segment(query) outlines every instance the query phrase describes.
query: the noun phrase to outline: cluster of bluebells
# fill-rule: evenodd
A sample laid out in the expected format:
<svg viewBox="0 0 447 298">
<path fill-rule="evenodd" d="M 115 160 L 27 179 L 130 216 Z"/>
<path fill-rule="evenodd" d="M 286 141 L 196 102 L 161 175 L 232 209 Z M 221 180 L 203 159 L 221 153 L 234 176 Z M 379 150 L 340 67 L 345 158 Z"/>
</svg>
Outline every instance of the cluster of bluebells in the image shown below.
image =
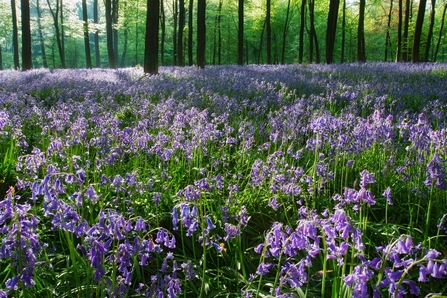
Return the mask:
<svg viewBox="0 0 447 298">
<path fill-rule="evenodd" d="M 28 203 L 20 204 L 11 191 L 1 203 L 2 263 L 16 264 L 16 275 L 8 279 L 6 286 L 11 291 L 21 284 L 32 285 L 38 252 L 45 247 L 39 240 L 39 214 L 49 223 L 44 232 L 63 231 L 76 238 L 77 248 L 92 269 L 94 281 L 105 286 L 110 296 L 127 295 L 131 288 L 148 297 L 167 295 L 173 298 L 181 292 L 180 274 L 188 280 L 197 279 L 195 259 L 180 263 L 174 256 L 176 238 L 165 228 L 149 226 L 147 210 L 161 214 L 170 214 L 175 234 L 180 232 L 222 253 L 222 242 L 244 235 L 253 203 L 265 204 L 275 211 L 302 204 L 302 199 L 331 198 L 338 203 L 335 209 L 321 214 L 306 207 L 301 208 L 294 223 L 276 222 L 266 233 L 265 241 L 254 249 L 263 260 L 253 274 L 251 283 L 278 272 L 278 281 L 271 290 L 272 295 L 281 296 L 312 281 L 319 270 L 316 265 L 321 257 L 347 267 L 346 258 L 354 255 L 352 273 L 343 278 L 358 298 L 368 294 L 418 294 L 416 283 L 405 273 L 410 269 L 419 269 L 419 282 L 445 277 L 445 264 L 437 253 L 412 244 L 409 236 L 378 250 L 382 257 L 370 260 L 363 254 L 362 232 L 355 225 L 344 208 L 352 206 L 354 210 L 377 204 L 370 186 L 380 178 L 367 170 L 360 172 L 360 187 L 336 186 L 343 173 L 356 175 L 364 156 L 381 149 L 392 154 L 381 173 L 387 178 L 397 176 L 396 189 L 406 189 L 405 183 L 411 182 L 420 190 L 445 191 L 446 103 L 447 94 L 442 79 L 435 77 L 421 86 L 419 79 L 424 72 L 446 71 L 443 65 L 394 65 L 355 65 L 263 66 L 162 69 L 163 75 L 144 78 L 138 70 L 34 70 L 24 73 L 9 71 L 0 73 L 0 157 L 14 144 L 19 188 L 30 193 Z M 153 273 L 145 283 L 135 282 L 136 263 Z M 383 195 L 391 206 L 391 188 L 386 188 Z M 411 107 L 426 98 L 440 98 Z M 439 228 L 446 229 L 444 217 Z M 24 261 L 17 262 L 20 253 Z"/>
<path fill-rule="evenodd" d="M 339 266 L 343 266 L 346 254 L 359 253 L 365 249 L 362 240 L 362 232 L 355 225 L 343 209 L 337 208 L 332 215 L 327 210 L 320 215 L 313 210 L 303 206 L 299 211 L 299 217 L 294 228 L 279 222 L 274 223 L 268 232 L 263 243 L 259 244 L 254 250 L 261 255 L 261 262 L 258 266 L 256 276 L 266 276 L 280 271 L 279 283 L 271 290 L 273 295 L 278 296 L 303 286 L 310 281 L 309 271 L 315 274 L 322 268 L 315 268 L 319 256 L 324 256 L 328 260 L 335 260 Z M 245 294 L 249 295 L 249 289 Z M 257 277 L 253 276 L 252 281 Z"/>
<path fill-rule="evenodd" d="M 447 277 L 447 261 L 441 257 L 441 253 L 433 249 L 429 249 L 423 248 L 421 244 L 415 246 L 411 236 L 403 235 L 392 243 L 384 247 L 377 247 L 377 252 L 380 256 L 368 260 L 362 255 L 358 255 L 360 262 L 354 267 L 353 272 L 344 278 L 345 283 L 353 288 L 353 297 L 371 297 L 371 293 L 376 298 L 385 296 L 394 297 L 403 297 L 408 294 L 418 296 L 422 293 L 417 283 L 425 283 L 429 281 L 429 277 L 437 279 L 442 279 Z"/>
<path fill-rule="evenodd" d="M 343 195 L 337 194 L 332 199 L 339 202 L 338 207 L 342 208 L 341 207 L 352 204 L 353 206 L 353 210 L 359 210 L 362 205 L 375 205 L 376 203 L 374 198 L 374 194 L 369 190 L 365 187 L 370 184 L 376 183 L 374 175 L 367 170 L 363 170 L 360 174 L 360 190 L 349 188 L 345 188 Z M 388 189 L 385 195 L 390 203 L 390 195 Z"/>
<path fill-rule="evenodd" d="M 26 287 L 30 287 L 35 285 L 34 274 L 36 267 L 39 266 L 38 260 L 40 252 L 47 246 L 39 238 L 39 232 L 38 228 L 39 220 L 30 212 L 31 208 L 31 204 L 19 204 L 20 196 L 15 195 L 15 190 L 11 187 L 8 191 L 6 196 L 0 203 L 0 233 L 2 240 L 0 251 L 0 263 L 7 261 L 12 265 L 13 276 L 7 279 L 4 286 L 10 291 L 14 291 L 18 289 L 21 282 Z"/>
</svg>

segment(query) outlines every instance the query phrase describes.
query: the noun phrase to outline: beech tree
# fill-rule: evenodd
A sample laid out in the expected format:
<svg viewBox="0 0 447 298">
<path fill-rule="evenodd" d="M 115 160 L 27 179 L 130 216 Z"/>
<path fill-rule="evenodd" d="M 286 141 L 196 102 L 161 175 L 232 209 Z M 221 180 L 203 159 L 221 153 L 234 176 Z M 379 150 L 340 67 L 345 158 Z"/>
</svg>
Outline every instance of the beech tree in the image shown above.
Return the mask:
<svg viewBox="0 0 447 298">
<path fill-rule="evenodd" d="M 426 39 L 426 43 L 424 59 L 422 59 L 426 62 L 430 61 L 429 60 L 429 55 L 433 33 L 434 26 L 435 20 L 435 12 L 436 0 L 431 0 L 430 19 L 427 37 Z"/>
<path fill-rule="evenodd" d="M 183 35 L 185 23 L 185 1 L 183 0 L 179 0 L 179 16 L 178 23 L 179 21 L 178 28 L 178 43 L 177 47 L 178 65 L 180 66 L 184 66 L 183 44 Z"/>
<path fill-rule="evenodd" d="M 339 6 L 339 0 L 330 0 L 329 7 L 327 22 L 326 41 L 326 62 L 327 64 L 331 64 L 333 62 L 335 42 L 337 21 Z"/>
<path fill-rule="evenodd" d="M 53 22 L 55 30 L 60 59 L 62 68 L 66 68 L 65 54 L 64 37 L 63 21 L 63 17 L 62 10 L 63 12 L 62 0 L 56 0 L 56 6 L 54 9 L 52 6 L 50 0 L 47 0 L 47 3 L 53 18 Z"/>
<path fill-rule="evenodd" d="M 99 30 L 97 29 L 96 28 L 94 36 L 95 52 L 95 61 L 96 67 L 100 67 L 100 58 L 99 39 Z M 93 5 L 94 23 L 98 25 L 99 23 L 98 4 L 98 0 L 94 0 Z"/>
<path fill-rule="evenodd" d="M 33 65 L 32 64 L 32 47 L 31 38 L 30 15 L 30 7 L 29 0 L 21 0 L 21 8 L 22 42 L 22 70 L 27 70 L 32 69 Z"/>
<path fill-rule="evenodd" d="M 238 0 L 238 45 L 237 60 L 237 64 L 239 65 L 243 65 L 243 54 L 244 34 L 244 0 Z"/>
<path fill-rule="evenodd" d="M 106 27 L 107 41 L 107 45 L 108 59 L 110 68 L 115 69 L 117 68 L 115 56 L 112 27 L 112 0 L 105 0 Z M 148 5 L 149 7 L 149 2 Z"/>
<path fill-rule="evenodd" d="M 362 62 L 366 62 L 365 42 L 364 29 L 365 6 L 365 0 L 360 0 L 359 3 L 359 14 L 358 29 L 357 33 L 358 45 L 357 54 L 358 52 L 358 61 Z"/>
<path fill-rule="evenodd" d="M 198 0 L 197 11 L 197 48 L 196 52 L 197 67 L 202 68 L 206 67 L 205 66 L 205 62 L 206 40 L 206 21 L 205 17 L 206 5 L 206 0 Z"/>
<path fill-rule="evenodd" d="M 422 28 L 424 19 L 426 3 L 426 0 L 420 0 L 416 22 L 414 34 L 413 44 L 412 51 L 412 62 L 419 62 L 421 61 L 420 52 L 420 44 L 422 32 Z"/>
<path fill-rule="evenodd" d="M 90 41 L 89 37 L 88 20 L 87 8 L 87 4 L 86 0 L 82 0 L 83 21 L 84 31 L 84 43 L 85 49 L 86 63 L 86 67 L 88 68 L 92 68 L 91 56 L 90 49 Z"/>
<path fill-rule="evenodd" d="M 266 27 L 266 42 L 267 60 L 267 64 L 271 64 L 272 63 L 271 52 L 271 8 L 271 0 L 266 0 L 266 21 L 265 19 Z"/>
<path fill-rule="evenodd" d="M 447 9 L 447 2 L 446 2 L 443 7 L 443 11 L 442 15 L 441 24 L 440 26 L 438 38 L 434 53 L 433 61 L 435 62 L 437 61 L 437 57 L 441 40 L 443 31 L 445 17 Z"/>
<path fill-rule="evenodd" d="M 159 32 L 159 18 L 160 0 L 147 0 L 146 28 L 145 46 L 144 65 L 144 72 L 150 74 L 158 74 L 158 44 Z"/>
<path fill-rule="evenodd" d="M 41 20 L 42 18 L 42 14 L 39 0 L 36 0 L 36 4 L 37 18 L 38 31 L 40 46 L 42 59 L 43 65 L 44 68 L 48 68 L 47 55 L 46 56 L 45 44 L 43 36 Z"/>
<path fill-rule="evenodd" d="M 17 18 L 16 5 L 15 0 L 11 0 L 12 19 L 13 27 L 13 38 L 12 36 L 13 41 L 13 45 L 14 51 L 13 55 L 14 59 L 14 66 L 15 70 L 20 68 L 19 59 L 19 54 L 18 35 Z"/>
</svg>

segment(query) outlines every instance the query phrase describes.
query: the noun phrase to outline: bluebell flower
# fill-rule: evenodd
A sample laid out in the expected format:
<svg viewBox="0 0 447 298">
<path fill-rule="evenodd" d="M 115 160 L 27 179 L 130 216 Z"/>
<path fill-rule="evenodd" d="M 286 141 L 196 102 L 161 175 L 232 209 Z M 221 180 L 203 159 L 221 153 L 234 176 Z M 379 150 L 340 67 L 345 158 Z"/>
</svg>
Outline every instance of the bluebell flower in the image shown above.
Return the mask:
<svg viewBox="0 0 447 298">
<path fill-rule="evenodd" d="M 15 276 L 13 277 L 8 279 L 5 283 L 6 288 L 10 290 L 17 290 L 18 288 L 19 276 Z"/>
<path fill-rule="evenodd" d="M 97 195 L 95 190 L 93 186 L 91 185 L 89 185 L 85 192 L 85 196 L 94 204 L 96 204 L 98 201 L 98 195 Z"/>
<path fill-rule="evenodd" d="M 437 188 L 442 190 L 446 190 L 447 189 L 447 185 L 446 178 L 447 178 L 445 166 L 445 161 L 441 159 L 437 153 L 435 153 L 430 161 L 427 165 L 426 175 L 426 179 L 423 183 L 428 186 L 432 186 L 432 185 Z"/>
<path fill-rule="evenodd" d="M 258 267 L 256 273 L 259 275 L 267 275 L 270 271 L 270 270 L 274 265 L 270 263 L 260 263 Z"/>
<path fill-rule="evenodd" d="M 387 187 L 384 191 L 382 195 L 387 199 L 387 201 L 388 205 L 392 205 L 393 204 L 391 196 L 391 188 L 389 187 Z"/>
<path fill-rule="evenodd" d="M 367 185 L 371 184 L 376 183 L 376 181 L 373 174 L 366 170 L 363 170 L 360 174 L 360 187 L 362 188 L 366 188 Z"/>
</svg>

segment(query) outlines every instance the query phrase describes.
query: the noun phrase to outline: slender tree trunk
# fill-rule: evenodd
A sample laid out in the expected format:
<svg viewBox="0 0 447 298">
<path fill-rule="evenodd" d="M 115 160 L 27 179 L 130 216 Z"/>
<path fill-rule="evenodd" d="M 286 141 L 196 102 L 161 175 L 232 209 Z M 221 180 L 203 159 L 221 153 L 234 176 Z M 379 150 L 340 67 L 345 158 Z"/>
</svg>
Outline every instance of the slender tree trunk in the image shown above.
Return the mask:
<svg viewBox="0 0 447 298">
<path fill-rule="evenodd" d="M 364 25 L 365 5 L 365 0 L 360 0 L 359 5 L 359 15 L 358 30 L 357 34 L 358 38 L 358 50 L 357 48 L 358 60 L 360 62 L 366 62 L 365 42 L 364 31 Z"/>
<path fill-rule="evenodd" d="M 177 38 L 178 18 L 178 11 L 177 0 L 173 0 L 172 4 L 173 12 L 173 63 L 174 65 L 178 65 L 178 58 L 177 54 L 178 54 L 177 48 L 177 44 L 178 40 Z"/>
<path fill-rule="evenodd" d="M 161 61 L 161 65 L 165 65 L 165 58 L 164 60 L 165 54 L 165 49 L 166 29 L 166 17 L 164 9 L 164 1 L 160 1 L 160 9 L 161 13 L 160 16 L 161 22 L 160 20 L 161 26 L 161 43 L 160 47 L 161 47 L 160 51 Z"/>
<path fill-rule="evenodd" d="M 326 63 L 329 64 L 333 63 L 334 51 L 335 43 L 336 29 L 338 14 L 339 4 L 339 0 L 330 0 L 328 15 L 327 27 L 326 36 Z"/>
<path fill-rule="evenodd" d="M 193 65 L 193 13 L 194 7 L 193 0 L 189 0 L 188 22 L 188 65 L 191 66 Z"/>
<path fill-rule="evenodd" d="M 144 72 L 150 74 L 158 74 L 158 40 L 159 22 L 160 0 L 147 0 L 147 7 L 146 30 L 145 47 L 144 68 Z"/>
<path fill-rule="evenodd" d="M 436 62 L 441 39 L 442 39 L 442 35 L 444 23 L 446 13 L 447 9 L 447 2 L 444 4 L 442 17 L 441 21 L 441 25 L 440 26 L 438 38 L 435 50 L 434 55 L 433 61 Z"/>
<path fill-rule="evenodd" d="M 87 4 L 86 0 L 82 0 L 83 19 L 84 31 L 84 43 L 85 49 L 86 63 L 86 67 L 90 69 L 92 66 L 90 50 L 90 41 L 89 36 L 88 21 Z"/>
<path fill-rule="evenodd" d="M 302 63 L 303 62 L 304 46 L 304 36 L 305 22 L 306 0 L 302 0 L 301 5 L 300 18 L 300 22 L 299 41 L 299 52 L 298 63 Z"/>
<path fill-rule="evenodd" d="M 388 50 L 392 51 L 391 50 L 391 41 L 390 37 L 391 21 L 391 17 L 393 6 L 393 0 L 390 0 L 390 4 L 389 8 L 387 24 L 387 28 L 385 42 L 385 52 L 384 61 L 387 62 L 388 58 Z"/>
<path fill-rule="evenodd" d="M 217 35 L 218 17 L 218 13 L 215 17 L 214 27 L 213 44 L 212 64 L 215 65 L 216 65 L 217 51 Z"/>
<path fill-rule="evenodd" d="M 51 4 L 49 0 L 47 0 L 47 3 L 50 10 L 50 12 L 53 18 L 56 36 L 56 39 L 62 68 L 66 68 L 65 58 L 65 54 L 63 41 L 64 39 L 60 36 L 64 33 L 61 33 L 61 29 L 59 24 L 59 20 L 60 4 L 59 0 L 56 1 L 56 9 L 54 10 L 51 6 Z"/>
<path fill-rule="evenodd" d="M 422 30 L 426 4 L 426 0 L 420 0 L 419 3 L 418 13 L 417 16 L 415 29 L 413 42 L 412 55 L 412 61 L 413 63 L 422 61 L 421 60 L 420 53 L 420 45 Z"/>
<path fill-rule="evenodd" d="M 309 37 L 310 35 L 309 44 L 309 63 L 313 63 L 314 45 L 314 41 L 316 41 L 315 21 L 314 7 L 314 0 L 310 0 L 308 1 L 309 9 L 309 14 L 310 28 Z"/>
<path fill-rule="evenodd" d="M 408 60 L 409 62 L 409 57 L 408 48 L 409 44 L 408 37 L 409 30 L 410 14 L 410 4 L 411 0 L 406 0 L 405 13 L 404 25 L 403 38 L 403 46 L 402 53 L 403 61 L 407 62 Z"/>
<path fill-rule="evenodd" d="M 427 36 L 426 46 L 425 50 L 424 61 L 427 62 L 429 61 L 429 53 L 433 36 L 433 31 L 435 20 L 435 10 L 436 0 L 431 0 L 430 20 L 428 33 Z"/>
<path fill-rule="evenodd" d="M 32 64 L 32 48 L 31 39 L 30 16 L 30 9 L 29 0 L 21 0 L 21 13 L 22 19 L 21 17 L 22 29 L 22 70 L 27 70 L 32 69 L 33 65 Z"/>
<path fill-rule="evenodd" d="M 237 64 L 239 65 L 243 65 L 243 57 L 244 29 L 244 0 L 239 0 L 238 3 L 238 47 Z"/>
<path fill-rule="evenodd" d="M 286 43 L 286 39 L 289 23 L 290 5 L 291 0 L 288 0 L 287 4 L 286 17 L 286 18 L 283 31 L 282 50 L 281 57 L 281 64 L 284 64 L 285 62 L 285 53 Z"/>
<path fill-rule="evenodd" d="M 96 67 L 100 68 L 100 58 L 99 39 L 99 31 L 97 30 L 95 30 L 94 40 L 95 46 L 95 61 Z M 94 23 L 98 25 L 99 24 L 98 7 L 98 0 L 94 0 L 93 4 L 94 18 Z"/>
<path fill-rule="evenodd" d="M 13 53 L 14 59 L 14 67 L 17 71 L 20 67 L 19 56 L 18 35 L 17 14 L 16 9 L 16 5 L 15 0 L 11 0 L 12 17 L 13 27 L 13 41 L 14 55 Z"/>
<path fill-rule="evenodd" d="M 126 59 L 128 48 L 128 43 L 129 27 L 126 19 L 126 24 L 124 29 L 124 33 L 123 50 L 121 57 L 121 60 L 120 67 L 124 68 L 125 66 L 126 68 Z M 126 2 L 124 2 L 124 5 L 126 5 Z"/>
<path fill-rule="evenodd" d="M 261 63 L 261 59 L 262 49 L 264 33 L 266 25 L 266 21 L 264 21 L 264 22 L 261 33 L 259 48 L 257 62 L 257 64 L 260 64 Z"/>
<path fill-rule="evenodd" d="M 136 4 L 135 23 L 135 54 L 134 58 L 135 60 L 134 64 L 137 65 L 139 64 L 138 57 L 139 47 L 139 32 L 138 28 L 139 10 L 139 1 L 137 0 Z M 163 2 L 164 1 L 160 2 L 163 3 Z"/>
<path fill-rule="evenodd" d="M 178 44 L 177 48 L 178 64 L 180 66 L 184 66 L 183 44 L 183 35 L 185 23 L 185 4 L 184 0 L 179 0 L 179 18 L 178 23 L 179 21 L 178 32 Z"/>
<path fill-rule="evenodd" d="M 403 0 L 399 0 L 398 3 L 399 8 L 398 9 L 398 20 L 397 39 L 396 57 L 395 61 L 398 62 L 402 61 L 402 32 L 403 12 Z"/>
<path fill-rule="evenodd" d="M 115 69 L 117 68 L 116 63 L 113 44 L 112 20 L 112 5 L 111 0 L 105 0 L 105 4 L 106 24 L 106 29 L 107 49 L 108 55 L 109 65 L 111 69 Z M 149 6 L 149 2 L 148 0 L 148 4 Z"/>
<path fill-rule="evenodd" d="M 2 47 L 0 43 L 0 70 L 3 70 L 3 62 L 2 51 Z"/>
<path fill-rule="evenodd" d="M 197 58 L 196 56 L 197 61 L 197 65 L 200 69 L 205 67 L 205 61 L 206 39 L 206 21 L 205 17 L 206 9 L 206 0 L 198 0 L 197 21 Z"/>
<path fill-rule="evenodd" d="M 113 48 L 115 60 L 116 65 L 118 62 L 118 30 L 117 25 L 118 27 L 119 9 L 119 0 L 113 0 L 112 5 L 112 20 L 113 26 L 112 24 L 113 40 Z"/>
<path fill-rule="evenodd" d="M 341 50 L 341 63 L 344 63 L 345 61 L 345 43 L 346 19 L 346 0 L 343 0 L 342 14 L 342 25 Z"/>
<path fill-rule="evenodd" d="M 266 39 L 267 60 L 267 64 L 271 64 L 272 63 L 271 50 L 271 5 L 271 0 L 267 0 L 266 5 Z"/>
<path fill-rule="evenodd" d="M 321 60 L 320 57 L 319 45 L 317 36 L 316 31 L 314 26 L 313 33 L 313 37 L 315 45 L 315 61 L 318 65 L 319 64 Z"/>
<path fill-rule="evenodd" d="M 42 59 L 44 68 L 48 68 L 47 56 L 46 55 L 45 47 L 42 30 L 41 21 L 42 15 L 40 7 L 40 3 L 39 0 L 36 0 L 37 18 L 38 31 L 40 43 Z"/>
<path fill-rule="evenodd" d="M 60 19 L 61 37 L 61 50 L 63 58 L 63 68 L 66 68 L 66 62 L 65 43 L 65 32 L 64 23 L 63 4 L 63 0 L 60 0 Z"/>
<path fill-rule="evenodd" d="M 221 24 L 222 10 L 223 0 L 220 0 L 219 2 L 218 15 L 218 54 L 217 52 L 218 58 L 218 65 L 221 65 L 222 51 L 222 41 Z"/>
</svg>

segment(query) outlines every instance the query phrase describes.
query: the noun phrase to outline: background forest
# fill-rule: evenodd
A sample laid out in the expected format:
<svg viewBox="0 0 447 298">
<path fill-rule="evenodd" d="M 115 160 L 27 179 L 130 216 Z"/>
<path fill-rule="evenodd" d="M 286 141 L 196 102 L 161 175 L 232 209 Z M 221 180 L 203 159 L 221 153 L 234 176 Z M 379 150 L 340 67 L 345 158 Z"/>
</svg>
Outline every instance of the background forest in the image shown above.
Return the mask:
<svg viewBox="0 0 447 298">
<path fill-rule="evenodd" d="M 447 5 L 447 1 L 387 0 L 360 1 L 344 0 L 338 1 L 290 0 L 206 0 L 206 43 L 205 58 L 206 64 L 273 64 L 369 61 L 412 61 L 415 41 L 419 46 L 418 61 L 447 61 L 447 43 L 443 29 L 444 17 Z M 30 0 L 30 17 L 33 67 L 66 68 L 86 68 L 86 52 L 91 53 L 92 67 L 109 67 L 111 58 L 107 56 L 106 3 L 110 5 L 111 27 L 116 67 L 128 67 L 143 65 L 144 58 L 147 0 L 110 0 L 106 1 L 86 0 L 85 9 L 80 1 L 46 0 Z M 200 2 L 189 0 L 160 0 L 159 29 L 159 65 L 196 65 L 197 7 Z M 4 69 L 20 68 L 21 33 L 21 1 L 0 0 L 0 67 Z M 243 2 L 243 55 L 238 63 L 238 6 Z M 333 61 L 328 60 L 327 33 L 329 27 L 334 27 Z M 335 21 L 331 20 L 329 11 L 331 5 L 336 5 Z M 17 52 L 14 51 L 14 24 L 17 24 Z M 418 14 L 423 21 L 421 30 L 417 33 Z M 88 21 L 88 27 L 84 27 L 84 16 Z M 87 34 L 89 49 L 84 42 Z"/>
</svg>

